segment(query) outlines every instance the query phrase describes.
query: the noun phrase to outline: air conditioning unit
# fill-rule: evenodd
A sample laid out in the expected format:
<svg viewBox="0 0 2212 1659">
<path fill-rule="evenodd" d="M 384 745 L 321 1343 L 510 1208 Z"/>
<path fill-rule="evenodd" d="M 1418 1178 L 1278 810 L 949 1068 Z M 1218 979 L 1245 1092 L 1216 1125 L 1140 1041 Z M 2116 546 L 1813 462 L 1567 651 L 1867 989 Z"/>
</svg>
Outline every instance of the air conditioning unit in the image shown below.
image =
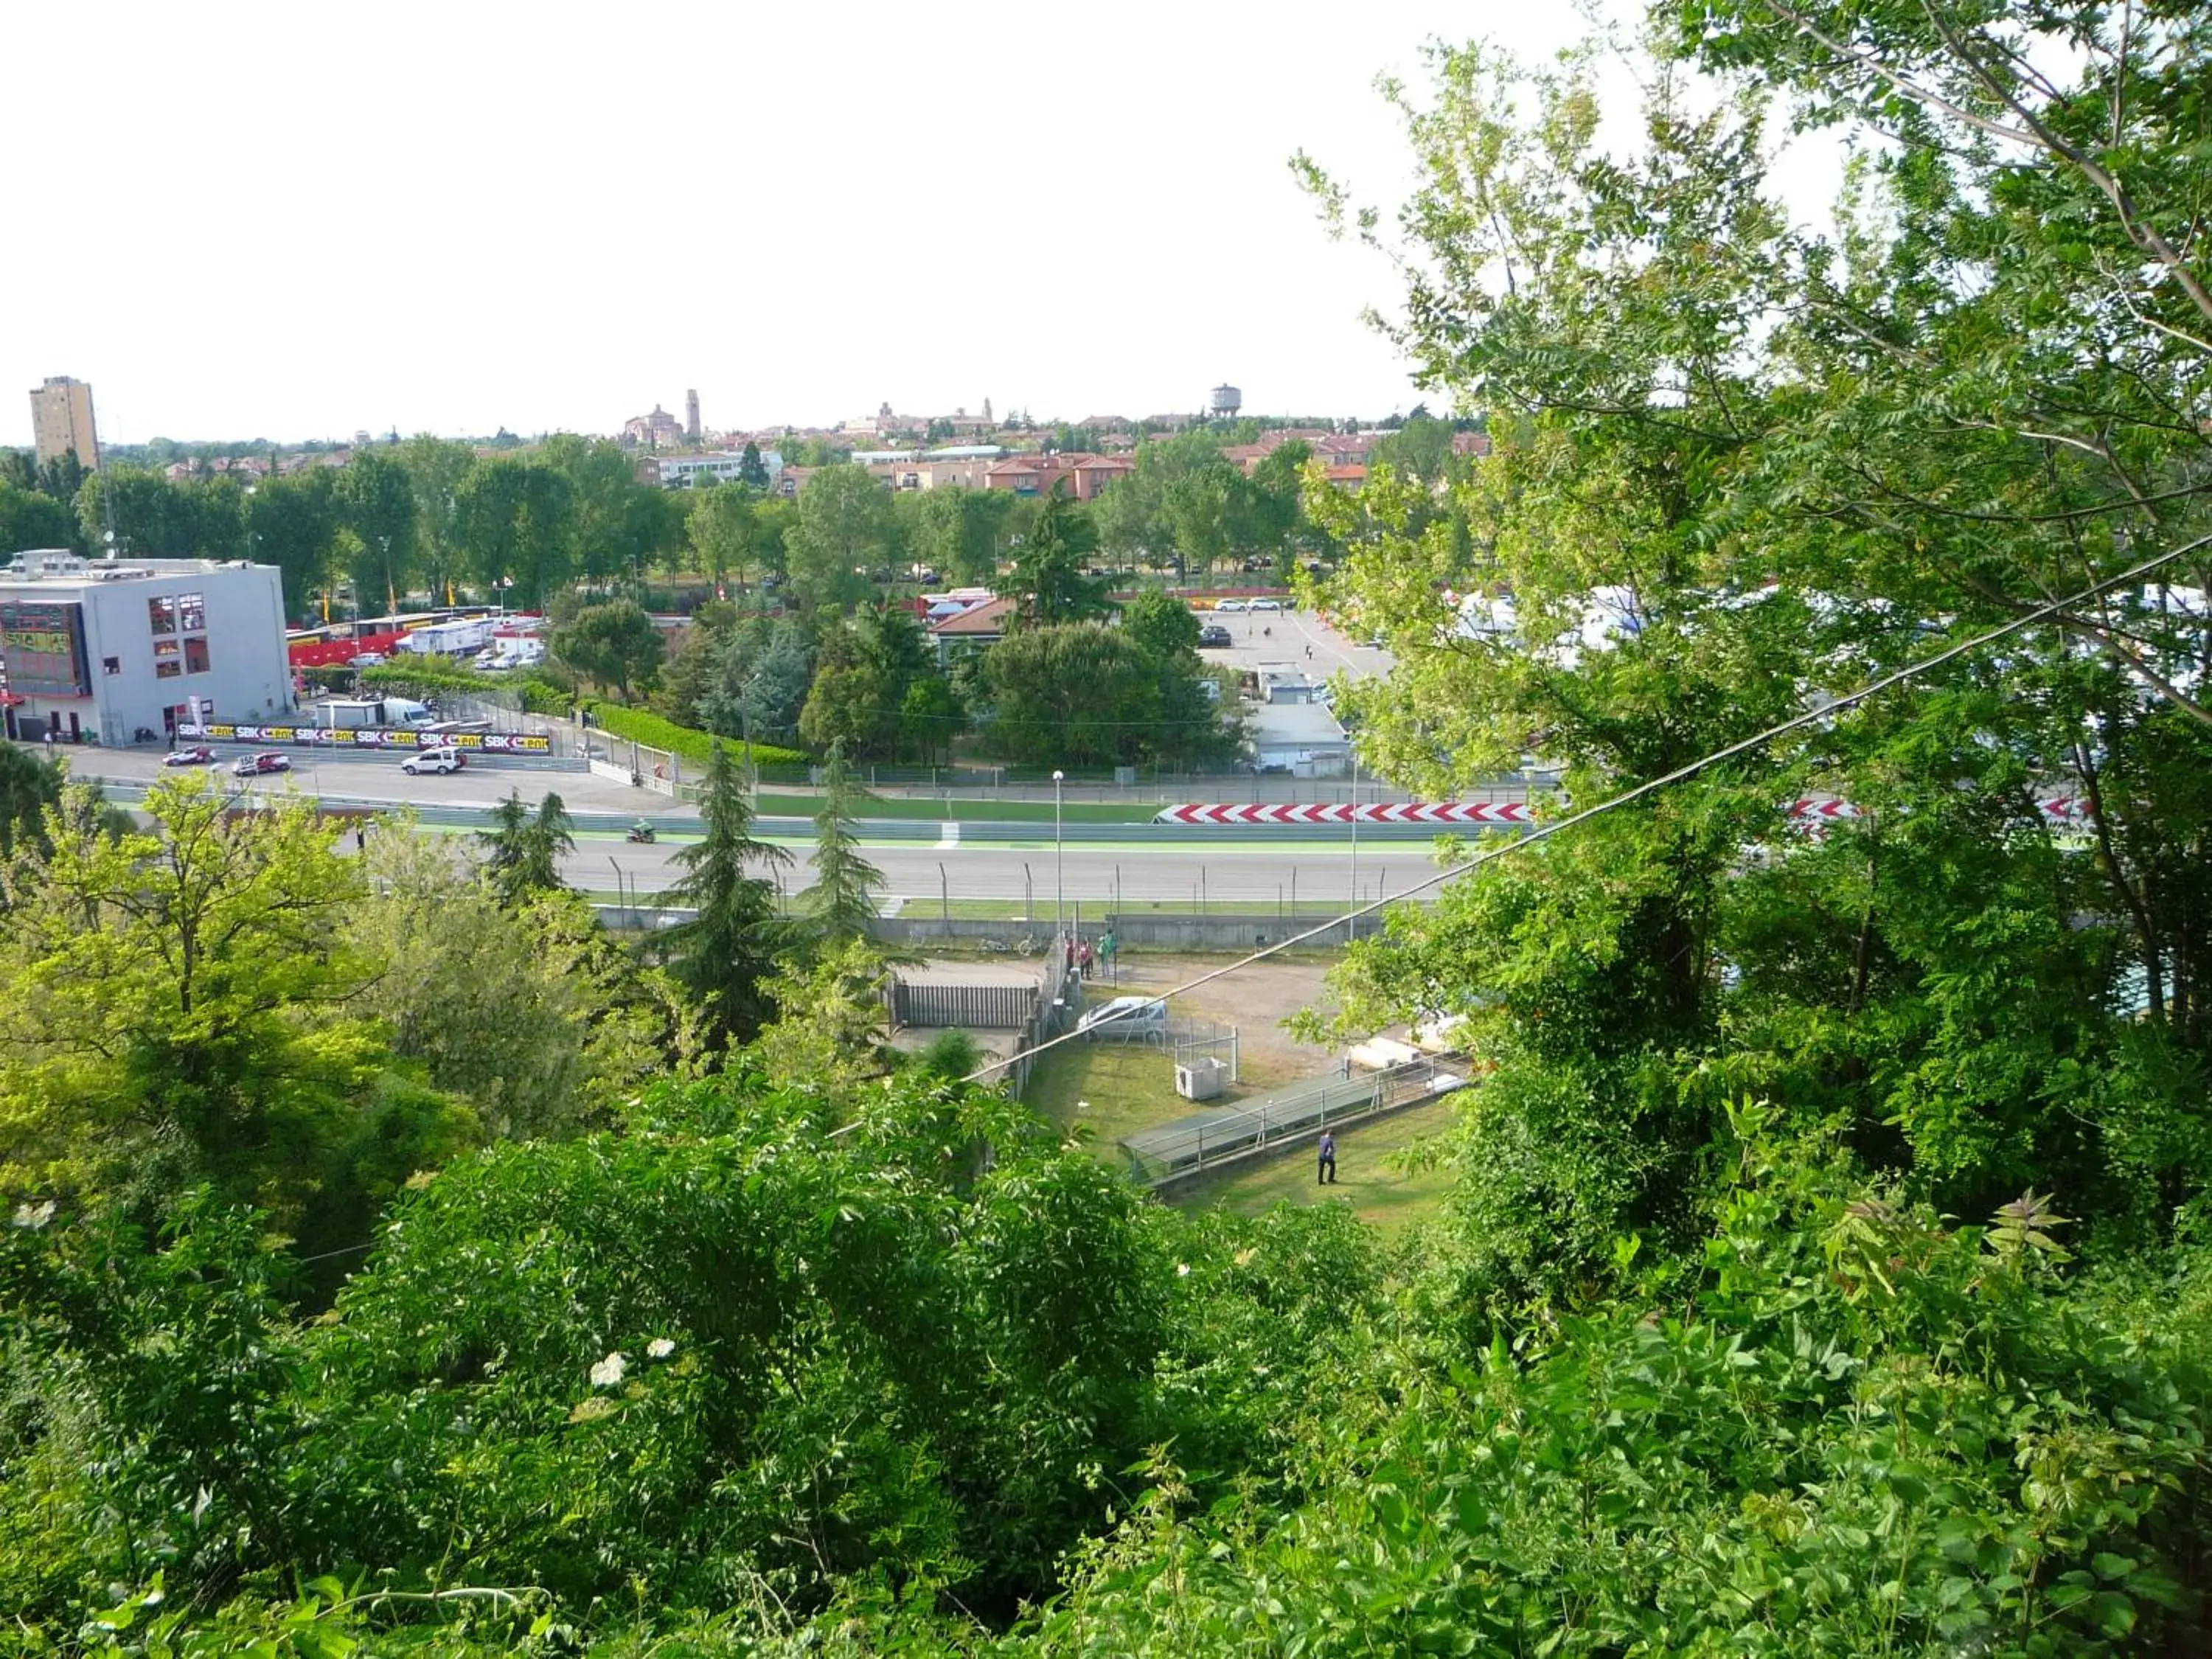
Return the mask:
<svg viewBox="0 0 2212 1659">
<path fill-rule="evenodd" d="M 1175 1090 L 1180 1097 L 1194 1101 L 1208 1100 L 1219 1097 L 1227 1082 L 1227 1066 L 1224 1061 L 1210 1056 L 1200 1056 L 1175 1066 Z"/>
</svg>

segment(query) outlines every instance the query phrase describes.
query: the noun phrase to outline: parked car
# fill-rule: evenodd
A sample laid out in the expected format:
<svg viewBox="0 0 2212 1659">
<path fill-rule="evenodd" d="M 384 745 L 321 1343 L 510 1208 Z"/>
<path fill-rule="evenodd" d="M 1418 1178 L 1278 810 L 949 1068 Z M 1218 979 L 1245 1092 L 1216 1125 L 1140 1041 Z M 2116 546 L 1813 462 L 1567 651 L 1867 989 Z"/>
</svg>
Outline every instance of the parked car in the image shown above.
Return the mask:
<svg viewBox="0 0 2212 1659">
<path fill-rule="evenodd" d="M 1212 607 L 1216 613 L 1243 613 L 1247 608 L 1246 601 L 1242 599 L 1230 598 L 1218 600 Z"/>
<path fill-rule="evenodd" d="M 213 764 L 218 758 L 214 749 L 204 745 L 197 745 L 175 750 L 164 757 L 164 767 L 182 767 Z"/>
<path fill-rule="evenodd" d="M 1218 624 L 1205 624 L 1200 628 L 1197 643 L 1200 648 L 1227 647 L 1232 644 L 1232 635 L 1226 628 Z"/>
<path fill-rule="evenodd" d="M 428 771 L 442 775 L 460 771 L 465 767 L 467 757 L 464 752 L 450 745 L 437 745 L 417 751 L 402 762 L 402 770 L 409 775 L 418 775 Z"/>
<path fill-rule="evenodd" d="M 1114 999 L 1080 1018 L 1076 1030 L 1088 1040 L 1165 1042 L 1168 1022 L 1167 1003 L 1162 999 L 1126 995 Z"/>
<path fill-rule="evenodd" d="M 278 751 L 261 751 L 240 757 L 232 767 L 233 775 L 244 776 L 287 772 L 292 769 L 289 756 Z"/>
<path fill-rule="evenodd" d="M 1269 597 L 1252 599 L 1246 608 L 1252 612 L 1279 613 L 1284 609 L 1280 602 Z"/>
<path fill-rule="evenodd" d="M 349 659 L 349 665 L 358 669 L 376 667 L 386 665 L 387 658 L 385 653 L 374 651 L 368 651 L 356 654 Z"/>
</svg>

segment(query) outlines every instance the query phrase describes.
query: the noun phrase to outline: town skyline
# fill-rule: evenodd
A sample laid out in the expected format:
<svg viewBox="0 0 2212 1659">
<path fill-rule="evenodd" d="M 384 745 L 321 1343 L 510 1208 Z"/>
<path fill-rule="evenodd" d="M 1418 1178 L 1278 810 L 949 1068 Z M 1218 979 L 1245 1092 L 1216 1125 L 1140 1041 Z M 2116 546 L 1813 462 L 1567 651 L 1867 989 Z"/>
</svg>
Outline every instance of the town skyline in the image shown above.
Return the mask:
<svg viewBox="0 0 2212 1659">
<path fill-rule="evenodd" d="M 697 386 L 717 430 L 833 423 L 878 404 L 1127 415 L 1194 410 L 1214 381 L 1241 377 L 1254 410 L 1372 417 L 1423 400 L 1393 347 L 1361 317 L 1391 286 L 1388 261 L 1328 235 L 1289 165 L 1301 149 L 1386 198 L 1410 181 L 1397 118 L 1372 86 L 1378 74 L 1413 74 L 1425 39 L 1462 34 L 1482 21 L 1440 0 L 1378 0 L 1352 47 L 1324 29 L 1252 29 L 1241 16 L 1137 6 L 1114 15 L 1040 14 L 1015 28 L 945 33 L 895 9 L 861 9 L 831 50 L 800 15 L 711 15 L 687 20 L 680 53 L 656 30 L 606 32 L 560 14 L 447 10 L 363 32 L 338 15 L 288 17 L 284 28 L 210 27 L 207 16 L 145 12 L 101 44 L 103 102 L 129 119 L 88 122 L 66 80 L 27 70 L 67 57 L 73 28 L 59 14 L 33 14 L 0 79 L 0 128 L 28 154 L 39 133 L 70 131 L 80 178 L 106 180 L 112 204 L 88 219 L 101 253 L 68 266 L 17 261 L 0 275 L 0 385 L 22 391 L 64 374 L 100 387 L 101 437 L 112 442 L 400 433 L 595 432 Z M 1533 59 L 1573 35 L 1570 17 L 1500 19 Z"/>
</svg>

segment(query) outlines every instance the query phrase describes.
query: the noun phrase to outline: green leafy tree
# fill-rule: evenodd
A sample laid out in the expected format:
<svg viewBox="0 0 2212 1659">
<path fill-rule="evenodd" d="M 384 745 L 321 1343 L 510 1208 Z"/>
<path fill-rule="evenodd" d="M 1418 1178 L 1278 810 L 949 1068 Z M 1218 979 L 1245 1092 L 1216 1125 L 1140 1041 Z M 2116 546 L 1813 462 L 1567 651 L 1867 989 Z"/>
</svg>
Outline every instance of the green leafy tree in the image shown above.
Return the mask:
<svg viewBox="0 0 2212 1659">
<path fill-rule="evenodd" d="M 555 629 L 548 642 L 550 655 L 600 686 L 612 685 L 624 702 L 630 701 L 633 684 L 651 680 L 666 650 L 664 637 L 650 614 L 633 600 L 621 600 L 582 606 L 568 622 Z"/>
<path fill-rule="evenodd" d="M 618 1102 L 662 1070 L 663 993 L 602 931 L 580 897 L 564 891 L 535 891 L 512 906 L 502 902 L 490 873 L 450 838 L 417 835 L 402 820 L 372 836 L 364 863 L 373 895 L 349 912 L 344 931 L 349 946 L 376 969 L 358 994 L 359 1012 L 381 1024 L 399 1061 L 418 1066 L 432 1087 L 469 1103 L 487 1133 L 505 1138 L 568 1134 L 605 1117 Z"/>
<path fill-rule="evenodd" d="M 0 481 L 0 554 L 40 548 L 70 548 L 81 544 L 82 528 L 66 506 L 42 493 Z"/>
<path fill-rule="evenodd" d="M 407 439 L 397 447 L 397 457 L 407 472 L 415 501 L 414 550 L 422 574 L 434 600 L 447 602 L 448 591 L 466 569 L 459 519 L 461 484 L 477 462 L 471 446 L 425 433 Z"/>
<path fill-rule="evenodd" d="M 772 481 L 757 442 L 749 439 L 741 453 L 738 482 L 750 489 L 763 492 L 769 489 Z"/>
<path fill-rule="evenodd" d="M 674 854 L 685 873 L 669 892 L 694 908 L 694 918 L 660 935 L 670 970 L 696 1001 L 709 1047 L 716 1052 L 750 1041 L 771 1013 L 763 983 L 772 975 L 788 932 L 776 914 L 776 889 L 771 881 L 748 870 L 786 866 L 789 854 L 751 835 L 753 811 L 744 784 L 725 745 L 717 744 L 698 800 L 704 831 L 701 840 Z"/>
<path fill-rule="evenodd" d="M 1024 625 L 1039 626 L 1083 621 L 1107 611 L 1104 582 L 1085 576 L 1086 563 L 1097 547 L 1097 533 L 1085 507 L 1067 499 L 1056 484 L 1017 549 L 1012 568 L 994 585 L 1000 596 L 1016 599 Z"/>
<path fill-rule="evenodd" d="M 73 447 L 58 456 L 40 463 L 36 471 L 36 489 L 64 504 L 76 504 L 81 500 L 83 484 L 91 475 Z"/>
<path fill-rule="evenodd" d="M 900 607 L 886 606 L 854 621 L 841 623 L 823 632 L 817 650 L 815 678 L 799 719 L 799 730 L 805 743 L 825 752 L 834 745 L 866 757 L 896 757 L 906 735 L 906 699 L 912 688 L 936 676 L 928 646 L 910 613 Z"/>
<path fill-rule="evenodd" d="M 338 831 L 302 800 L 280 800 L 266 811 L 233 815 L 222 795 L 199 778 L 158 780 L 145 799 L 151 830 L 113 836 L 88 811 L 49 811 L 43 848 L 7 866 L 0 957 L 15 994 L 0 1013 L 9 1062 L 0 1073 L 0 1188 L 16 1193 L 176 1193 L 201 1180 L 297 1222 L 310 1206 L 380 1057 L 367 1022 L 302 1014 L 354 994 L 370 969 L 343 941 L 342 923 L 363 895 L 358 869 L 332 848 Z"/>
<path fill-rule="evenodd" d="M 417 512 L 414 483 L 404 463 L 391 450 L 367 447 L 357 450 L 333 487 L 339 521 L 355 537 L 356 560 L 349 572 L 367 609 L 380 604 L 388 611 L 396 611 L 402 597 L 410 589 L 416 568 L 415 551 Z"/>
<path fill-rule="evenodd" d="M 884 1036 L 884 996 L 890 973 L 882 953 L 862 934 L 825 930 L 816 949 L 763 983 L 763 990 L 777 1012 L 756 1040 L 754 1050 L 770 1081 L 816 1094 L 842 1115 L 858 1104 L 863 1087 L 884 1078 L 892 1066 Z"/>
<path fill-rule="evenodd" d="M 1024 765 L 1098 766 L 1137 762 L 1158 742 L 1159 686 L 1155 664 L 1141 647 L 1118 630 L 1091 623 L 1023 629 L 1009 636 L 983 658 L 983 675 L 992 699 L 992 716 L 983 732 L 991 751 Z"/>
<path fill-rule="evenodd" d="M 326 468 L 313 468 L 295 474 L 269 478 L 258 486 L 246 505 L 250 544 L 254 560 L 278 568 L 287 615 L 303 619 L 310 616 L 312 596 L 328 588 L 333 550 L 341 523 L 335 495 L 335 475 Z"/>
<path fill-rule="evenodd" d="M 699 568 L 713 577 L 719 590 L 727 574 L 734 572 L 740 592 L 747 586 L 749 575 L 755 571 L 758 531 L 756 511 L 757 498 L 744 486 L 721 485 L 695 490 L 686 518 L 686 536 Z"/>
<path fill-rule="evenodd" d="M 566 476 L 554 467 L 534 461 L 502 458 L 480 461 L 461 479 L 455 491 L 456 535 L 465 563 L 476 580 L 488 589 L 511 581 L 513 603 L 525 609 L 539 609 L 574 571 L 576 530 L 574 491 Z"/>
<path fill-rule="evenodd" d="M 942 487 L 921 492 L 915 498 L 910 547 L 915 559 L 963 583 L 990 583 L 995 580 L 1009 544 L 1011 514 L 1018 499 L 1007 491 Z"/>
<path fill-rule="evenodd" d="M 790 579 L 803 605 L 849 610 L 868 591 L 868 574 L 888 562 L 893 528 L 893 511 L 889 493 L 865 468 L 848 463 L 822 467 L 808 481 L 798 501 L 796 518 L 784 538 Z"/>
<path fill-rule="evenodd" d="M 43 846 L 46 813 L 61 803 L 65 775 L 61 767 L 13 744 L 0 743 L 0 862 L 12 857 L 20 845 L 27 848 Z"/>
<path fill-rule="evenodd" d="M 635 578 L 672 546 L 679 507 L 665 499 L 669 492 L 638 481 L 631 458 L 614 441 L 563 433 L 549 436 L 538 448 L 538 458 L 568 480 L 574 518 L 577 570 L 584 577 L 598 580 L 627 574 Z"/>
</svg>

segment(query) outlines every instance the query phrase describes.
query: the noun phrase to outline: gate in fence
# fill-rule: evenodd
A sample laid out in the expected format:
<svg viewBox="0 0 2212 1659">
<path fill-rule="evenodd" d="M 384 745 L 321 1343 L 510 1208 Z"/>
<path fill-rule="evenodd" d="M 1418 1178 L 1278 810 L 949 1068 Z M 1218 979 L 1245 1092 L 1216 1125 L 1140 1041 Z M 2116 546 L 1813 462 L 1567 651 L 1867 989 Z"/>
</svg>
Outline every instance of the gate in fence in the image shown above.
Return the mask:
<svg viewBox="0 0 2212 1659">
<path fill-rule="evenodd" d="M 894 981 L 888 991 L 890 1018 L 895 1027 L 958 1027 L 974 1030 L 1016 1030 L 1028 1025 L 1040 995 L 1037 987 L 1024 985 L 957 985 Z"/>
</svg>

